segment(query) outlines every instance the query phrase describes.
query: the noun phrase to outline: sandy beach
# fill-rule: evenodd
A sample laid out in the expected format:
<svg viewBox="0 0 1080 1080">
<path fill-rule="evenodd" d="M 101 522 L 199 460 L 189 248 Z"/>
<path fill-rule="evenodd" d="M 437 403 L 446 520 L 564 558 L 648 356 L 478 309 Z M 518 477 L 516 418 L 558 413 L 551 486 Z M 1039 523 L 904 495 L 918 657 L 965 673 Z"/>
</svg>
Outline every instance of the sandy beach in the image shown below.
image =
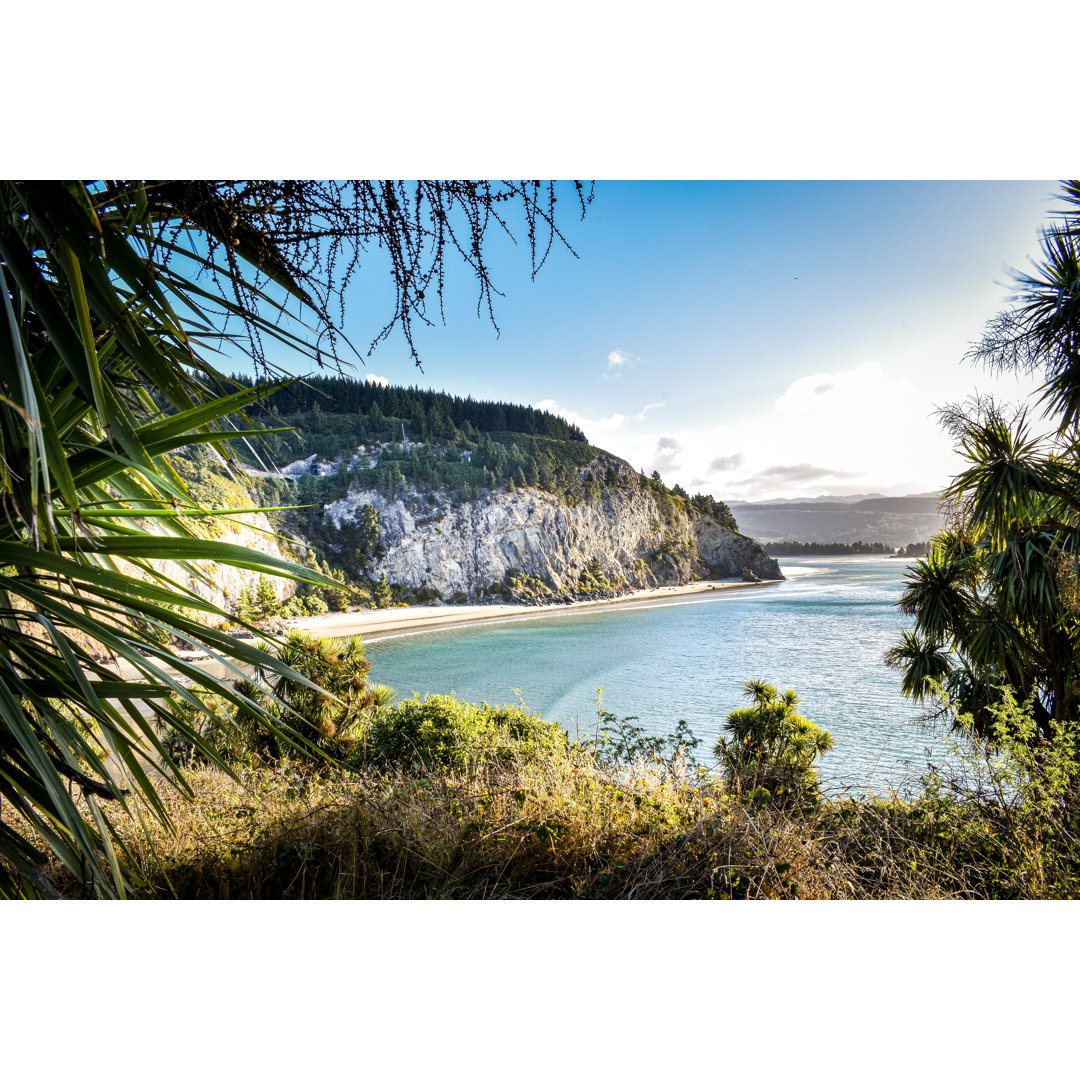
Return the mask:
<svg viewBox="0 0 1080 1080">
<path fill-rule="evenodd" d="M 615 606 L 629 608 L 646 604 L 679 602 L 685 598 L 735 589 L 759 588 L 779 583 L 774 581 L 748 583 L 736 580 L 698 581 L 684 585 L 636 591 L 614 598 L 565 604 L 531 605 L 501 604 L 417 606 L 337 613 L 287 620 L 284 628 L 302 630 L 316 636 L 339 638 L 359 635 L 366 641 L 457 626 L 477 625 L 489 621 L 506 621 L 584 612 Z M 206 671 L 227 678 L 232 675 L 225 667 L 202 651 L 176 650 L 177 657 Z M 129 680 L 141 679 L 141 673 L 126 661 L 117 661 L 116 666 L 118 677 Z"/>
<path fill-rule="evenodd" d="M 684 597 L 741 588 L 757 588 L 779 583 L 771 581 L 749 583 L 731 580 L 701 581 L 683 585 L 636 591 L 614 598 L 565 604 L 533 605 L 501 604 L 418 606 L 333 614 L 287 620 L 288 629 L 300 629 L 317 636 L 344 637 L 359 635 L 370 641 L 401 634 L 426 631 L 453 625 L 462 626 L 494 620 L 507 620 L 586 611 L 618 605 L 631 605 L 677 600 Z"/>
</svg>

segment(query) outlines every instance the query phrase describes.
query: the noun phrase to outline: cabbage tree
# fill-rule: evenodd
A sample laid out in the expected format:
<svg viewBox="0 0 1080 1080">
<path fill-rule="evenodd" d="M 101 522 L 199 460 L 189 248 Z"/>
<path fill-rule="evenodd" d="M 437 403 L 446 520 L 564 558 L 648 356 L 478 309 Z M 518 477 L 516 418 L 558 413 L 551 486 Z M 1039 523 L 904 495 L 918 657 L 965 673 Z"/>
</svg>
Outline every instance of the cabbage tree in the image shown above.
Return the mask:
<svg viewBox="0 0 1080 1080">
<path fill-rule="evenodd" d="M 1080 465 L 1077 454 L 1080 416 L 1080 182 L 1072 181 L 1062 187 L 1063 207 L 1042 238 L 1042 257 L 1029 272 L 1013 273 L 1017 291 L 1011 307 L 991 321 L 970 358 L 997 368 L 1040 372 L 1045 375 L 1040 401 L 1056 430 L 1046 435 L 1033 434 L 1026 409 L 1008 413 L 986 399 L 943 410 L 942 419 L 967 464 L 942 495 L 953 523 L 935 538 L 931 552 L 910 570 L 899 606 L 915 624 L 887 654 L 887 662 L 901 670 L 903 692 L 917 701 L 929 698 L 942 685 L 953 707 L 973 715 L 976 731 L 989 732 L 993 722 L 992 707 L 1007 686 L 1019 700 L 1032 700 L 1034 718 L 1043 736 L 1049 738 L 1056 724 L 1075 725 L 1080 717 Z"/>
<path fill-rule="evenodd" d="M 727 713 L 723 729 L 725 733 L 716 743 L 714 752 L 728 781 L 744 791 L 766 790 L 773 797 L 789 800 L 793 798 L 811 796 L 817 789 L 818 780 L 814 762 L 834 747 L 832 734 L 796 711 L 801 699 L 793 689 L 781 693 L 761 679 L 744 683 L 743 692 L 752 703 Z"/>
</svg>

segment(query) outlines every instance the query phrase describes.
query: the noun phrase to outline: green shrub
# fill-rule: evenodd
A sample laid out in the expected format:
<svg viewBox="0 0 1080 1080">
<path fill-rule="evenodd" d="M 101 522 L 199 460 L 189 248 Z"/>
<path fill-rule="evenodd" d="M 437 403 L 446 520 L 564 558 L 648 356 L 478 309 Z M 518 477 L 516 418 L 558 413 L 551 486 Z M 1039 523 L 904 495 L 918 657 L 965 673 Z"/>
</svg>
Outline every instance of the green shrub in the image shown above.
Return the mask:
<svg viewBox="0 0 1080 1080">
<path fill-rule="evenodd" d="M 305 598 L 303 602 L 305 614 L 313 616 L 325 615 L 329 609 L 328 605 L 320 596 L 312 594 Z"/>
<path fill-rule="evenodd" d="M 1062 722 L 1052 722 L 1051 738 L 1041 736 L 1033 716 L 1033 701 L 1020 704 L 1007 686 L 996 703 L 988 706 L 989 728 L 978 734 L 971 714 L 962 714 L 953 719 L 954 733 L 945 736 L 947 765 L 931 767 L 921 779 L 921 794 L 910 805 L 920 840 L 937 848 L 950 864 L 962 869 L 965 886 L 972 894 L 1000 899 L 1074 897 L 1080 896 L 1080 764 L 1076 733 Z"/>
<path fill-rule="evenodd" d="M 536 755 L 566 743 L 566 734 L 559 725 L 541 720 L 539 716 L 520 706 L 475 705 L 450 696 L 434 695 L 421 699 L 418 695 L 389 709 L 380 709 L 371 719 L 347 759 L 348 764 L 431 769 L 463 769 L 473 765 L 493 764 Z"/>
<path fill-rule="evenodd" d="M 594 735 L 585 735 L 580 743 L 592 754 L 601 768 L 614 771 L 646 765 L 656 768 L 663 779 L 686 775 L 688 771 L 701 774 L 694 752 L 700 741 L 684 719 L 679 718 L 673 731 L 665 736 L 651 735 L 641 726 L 635 724 L 637 716 L 619 717 L 601 707 L 601 698 L 597 693 L 598 720 Z"/>
<path fill-rule="evenodd" d="M 314 737 L 308 729 L 303 733 L 335 756 L 340 756 L 349 749 L 375 700 L 368 684 L 369 663 L 365 658 L 362 640 L 359 636 L 347 639 L 318 638 L 295 629 L 288 634 L 279 653 L 280 659 L 317 686 L 318 690 L 280 679 L 271 680 L 272 692 L 277 699 L 291 708 L 316 732 Z"/>
<path fill-rule="evenodd" d="M 347 755 L 373 710 L 391 701 L 393 692 L 368 681 L 370 663 L 366 660 L 361 637 L 342 639 L 317 638 L 300 630 L 291 630 L 279 650 L 279 658 L 313 684 L 314 688 L 279 678 L 235 684 L 253 699 L 259 699 L 272 719 L 301 737 L 296 741 L 272 731 L 249 709 L 237 708 L 218 696 L 199 695 L 204 705 L 203 712 L 183 704 L 177 705 L 198 740 L 186 734 L 177 735 L 165 750 L 182 763 L 203 764 L 212 760 L 205 750 L 209 749 L 228 766 L 276 765 L 286 760 L 305 759 L 320 768 Z"/>
<path fill-rule="evenodd" d="M 509 568 L 504 575 L 504 590 L 502 594 L 507 598 L 527 601 L 541 600 L 552 595 L 553 591 L 549 584 L 541 577 L 515 568 Z"/>
<path fill-rule="evenodd" d="M 277 614 L 286 619 L 300 617 L 304 616 L 308 614 L 306 606 L 300 596 L 294 595 L 282 603 Z"/>
<path fill-rule="evenodd" d="M 198 693 L 203 709 L 196 709 L 187 702 L 177 701 L 173 707 L 184 722 L 184 728 L 178 726 L 163 736 L 163 748 L 182 768 L 222 763 L 229 768 L 250 768 L 279 760 L 283 753 L 282 744 L 251 711 L 239 709 L 221 695 Z M 246 693 L 259 691 L 250 684 L 238 684 Z"/>
<path fill-rule="evenodd" d="M 832 735 L 795 711 L 800 699 L 791 688 L 780 695 L 775 688 L 761 680 L 744 682 L 744 692 L 754 703 L 750 706 L 734 710 L 727 715 L 724 728 L 728 735 L 718 740 L 714 749 L 725 777 L 736 791 L 750 795 L 757 800 L 812 801 L 818 797 L 818 778 L 812 762 L 833 748 Z"/>
</svg>

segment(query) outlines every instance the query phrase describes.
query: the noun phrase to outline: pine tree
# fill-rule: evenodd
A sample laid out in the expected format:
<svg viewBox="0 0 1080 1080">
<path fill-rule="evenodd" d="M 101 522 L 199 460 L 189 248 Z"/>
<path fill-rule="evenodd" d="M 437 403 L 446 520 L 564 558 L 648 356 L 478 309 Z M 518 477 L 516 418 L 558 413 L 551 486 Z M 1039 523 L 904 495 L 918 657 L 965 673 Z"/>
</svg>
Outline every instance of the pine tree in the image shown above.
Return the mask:
<svg viewBox="0 0 1080 1080">
<path fill-rule="evenodd" d="M 388 607 L 392 602 L 392 594 L 384 571 L 381 576 L 380 580 L 373 589 L 373 597 L 376 607 L 380 609 Z"/>
<path fill-rule="evenodd" d="M 244 585 L 237 598 L 235 605 L 235 613 L 237 617 L 245 621 L 251 621 L 255 618 L 254 601 L 252 591 L 249 585 Z"/>
<path fill-rule="evenodd" d="M 254 616 L 259 621 L 268 620 L 278 613 L 280 606 L 273 587 L 265 576 L 260 576 L 254 595 L 253 604 Z"/>
</svg>

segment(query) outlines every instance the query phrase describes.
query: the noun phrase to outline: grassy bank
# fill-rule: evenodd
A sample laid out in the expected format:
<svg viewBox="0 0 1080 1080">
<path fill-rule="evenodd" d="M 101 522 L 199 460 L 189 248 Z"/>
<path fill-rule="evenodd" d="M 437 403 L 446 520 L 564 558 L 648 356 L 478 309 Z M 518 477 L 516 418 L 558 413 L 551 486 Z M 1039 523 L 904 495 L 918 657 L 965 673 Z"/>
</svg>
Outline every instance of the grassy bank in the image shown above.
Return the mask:
<svg viewBox="0 0 1080 1080">
<path fill-rule="evenodd" d="M 173 828 L 114 809 L 110 817 L 125 850 L 135 897 L 205 899 L 442 899 L 1051 898 L 1080 896 L 1076 816 L 1065 785 L 1035 762 L 1007 762 L 956 743 L 960 765 L 974 770 L 952 784 L 927 776 L 917 798 L 856 799 L 805 789 L 797 796 L 737 782 L 692 763 L 682 742 L 652 740 L 616 721 L 606 726 L 623 740 L 581 744 L 520 709 L 475 707 L 443 697 L 378 710 L 338 748 L 342 760 L 321 766 L 285 759 L 268 766 L 251 757 L 231 778 L 217 768 L 197 764 L 186 772 L 193 796 L 162 788 Z M 88 887 L 53 864 L 48 871 L 51 887 L 66 898 L 89 895 Z"/>
</svg>

